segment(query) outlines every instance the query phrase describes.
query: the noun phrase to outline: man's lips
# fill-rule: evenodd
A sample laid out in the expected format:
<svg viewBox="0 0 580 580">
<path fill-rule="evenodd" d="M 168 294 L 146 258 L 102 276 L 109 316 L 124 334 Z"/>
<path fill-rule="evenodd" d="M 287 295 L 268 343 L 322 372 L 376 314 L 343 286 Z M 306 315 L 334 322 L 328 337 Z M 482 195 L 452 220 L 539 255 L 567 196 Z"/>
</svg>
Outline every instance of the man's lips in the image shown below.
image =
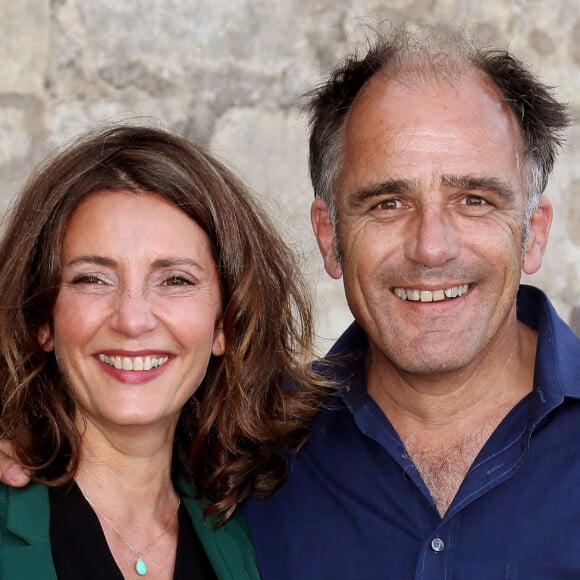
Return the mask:
<svg viewBox="0 0 580 580">
<path fill-rule="evenodd" d="M 426 302 L 435 302 L 456 298 L 462 296 L 467 292 L 469 285 L 467 284 L 462 284 L 457 286 L 453 286 L 446 288 L 434 289 L 429 289 L 394 287 L 392 290 L 397 297 L 403 300 Z"/>
</svg>

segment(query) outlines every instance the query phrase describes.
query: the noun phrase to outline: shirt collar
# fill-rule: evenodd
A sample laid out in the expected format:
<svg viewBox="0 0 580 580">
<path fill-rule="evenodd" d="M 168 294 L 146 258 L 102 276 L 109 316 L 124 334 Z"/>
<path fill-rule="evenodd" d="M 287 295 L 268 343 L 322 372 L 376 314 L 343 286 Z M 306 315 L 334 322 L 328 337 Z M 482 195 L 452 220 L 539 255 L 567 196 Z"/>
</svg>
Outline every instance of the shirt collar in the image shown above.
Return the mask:
<svg viewBox="0 0 580 580">
<path fill-rule="evenodd" d="M 545 294 L 535 287 L 522 285 L 518 294 L 517 311 L 518 319 L 538 332 L 538 337 L 534 376 L 534 390 L 537 394 L 538 404 L 538 420 L 542 419 L 547 413 L 562 403 L 565 397 L 580 398 L 580 339 L 559 316 Z"/>
</svg>

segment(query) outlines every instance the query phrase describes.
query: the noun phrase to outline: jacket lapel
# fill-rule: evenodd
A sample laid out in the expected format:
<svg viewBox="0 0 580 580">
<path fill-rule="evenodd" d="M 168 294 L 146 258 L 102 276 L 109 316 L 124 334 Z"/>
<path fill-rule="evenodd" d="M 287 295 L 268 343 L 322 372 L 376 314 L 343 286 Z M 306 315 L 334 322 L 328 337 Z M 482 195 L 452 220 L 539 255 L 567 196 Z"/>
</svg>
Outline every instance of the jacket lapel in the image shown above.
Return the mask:
<svg viewBox="0 0 580 580">
<path fill-rule="evenodd" d="M 49 529 L 50 525 L 50 507 L 47 487 L 39 484 L 32 484 L 24 488 L 9 488 L 8 493 L 8 510 L 6 522 L 6 531 L 14 536 L 10 539 L 7 535 L 2 543 L 2 556 L 0 560 L 0 578 L 17 578 L 21 580 L 56 580 L 50 545 Z"/>
<path fill-rule="evenodd" d="M 212 524 L 206 521 L 203 515 L 204 503 L 200 500 L 192 497 L 194 490 L 182 481 L 177 481 L 176 485 L 182 494 L 182 498 L 196 532 L 217 575 L 220 580 L 259 580 L 255 559 L 248 530 L 240 516 L 235 515 L 222 526 L 215 529 Z"/>
</svg>

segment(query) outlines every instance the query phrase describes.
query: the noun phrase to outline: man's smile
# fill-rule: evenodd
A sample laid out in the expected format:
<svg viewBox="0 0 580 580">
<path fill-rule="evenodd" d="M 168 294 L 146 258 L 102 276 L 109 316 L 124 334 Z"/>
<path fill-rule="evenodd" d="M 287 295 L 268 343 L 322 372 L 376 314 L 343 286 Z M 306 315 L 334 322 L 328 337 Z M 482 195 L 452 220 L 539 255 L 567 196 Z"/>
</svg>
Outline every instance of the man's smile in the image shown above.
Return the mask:
<svg viewBox="0 0 580 580">
<path fill-rule="evenodd" d="M 459 297 L 465 294 L 468 289 L 468 284 L 462 284 L 462 285 L 433 290 L 427 290 L 416 288 L 408 288 L 396 287 L 392 289 L 393 293 L 398 297 L 403 300 L 426 302 L 432 302 L 441 301 L 447 298 L 449 299 Z"/>
</svg>

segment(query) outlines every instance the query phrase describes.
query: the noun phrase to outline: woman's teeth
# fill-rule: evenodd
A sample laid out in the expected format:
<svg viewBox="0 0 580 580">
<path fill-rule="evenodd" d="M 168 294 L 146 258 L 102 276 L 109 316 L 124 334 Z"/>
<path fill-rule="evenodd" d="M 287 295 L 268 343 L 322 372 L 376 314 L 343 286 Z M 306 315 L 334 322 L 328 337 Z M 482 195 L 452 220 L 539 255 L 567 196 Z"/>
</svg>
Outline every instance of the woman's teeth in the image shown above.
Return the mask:
<svg viewBox="0 0 580 580">
<path fill-rule="evenodd" d="M 110 356 L 103 354 L 99 354 L 98 357 L 104 363 L 120 370 L 137 371 L 147 371 L 162 365 L 170 358 L 167 355 L 161 356 L 138 356 L 134 357 L 118 356 Z"/>
</svg>

